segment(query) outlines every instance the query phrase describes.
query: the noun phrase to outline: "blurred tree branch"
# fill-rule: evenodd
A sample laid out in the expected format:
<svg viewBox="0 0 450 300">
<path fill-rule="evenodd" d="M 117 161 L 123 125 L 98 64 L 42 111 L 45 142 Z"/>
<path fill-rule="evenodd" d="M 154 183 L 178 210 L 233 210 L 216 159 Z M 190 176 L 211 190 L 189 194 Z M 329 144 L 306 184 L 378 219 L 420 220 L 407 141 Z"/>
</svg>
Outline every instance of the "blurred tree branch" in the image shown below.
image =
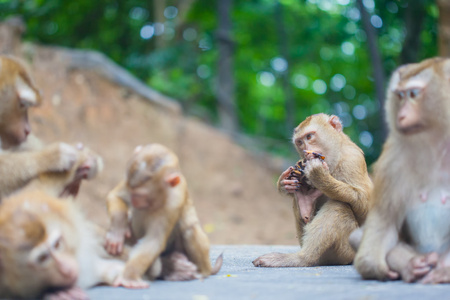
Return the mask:
<svg viewBox="0 0 450 300">
<path fill-rule="evenodd" d="M 439 55 L 447 57 L 450 57 L 450 1 L 446 0 L 437 0 L 437 3 L 439 10 Z"/>
<path fill-rule="evenodd" d="M 375 30 L 371 23 L 369 14 L 365 8 L 363 4 L 363 0 L 357 0 L 357 5 L 361 15 L 362 24 L 367 36 L 368 45 L 371 63 L 373 70 L 375 84 L 375 88 L 376 96 L 378 100 L 380 108 L 381 122 L 380 127 L 382 132 L 382 136 L 383 142 L 387 135 L 387 128 L 385 120 L 384 103 L 385 92 L 384 85 L 385 78 L 382 60 L 378 47 L 377 42 L 377 35 Z"/>
<path fill-rule="evenodd" d="M 404 64 L 418 61 L 418 54 L 421 44 L 420 34 L 422 30 L 426 11 L 425 10 L 425 4 L 426 0 L 417 0 L 413 1 L 410 1 L 407 8 L 405 12 L 405 17 L 406 35 L 405 40 L 403 44 L 402 51 L 400 55 L 400 60 L 401 64 Z"/>
</svg>

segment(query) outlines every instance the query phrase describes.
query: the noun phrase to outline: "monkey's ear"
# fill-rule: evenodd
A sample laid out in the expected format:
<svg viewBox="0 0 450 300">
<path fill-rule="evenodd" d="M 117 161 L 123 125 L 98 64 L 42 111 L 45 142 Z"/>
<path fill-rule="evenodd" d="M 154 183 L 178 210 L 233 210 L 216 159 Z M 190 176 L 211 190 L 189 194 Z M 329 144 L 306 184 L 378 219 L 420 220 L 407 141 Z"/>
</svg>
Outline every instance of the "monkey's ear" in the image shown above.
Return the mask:
<svg viewBox="0 0 450 300">
<path fill-rule="evenodd" d="M 342 132 L 343 130 L 343 126 L 338 116 L 333 115 L 329 117 L 329 122 L 332 127 L 339 132 Z"/>
<path fill-rule="evenodd" d="M 171 187 L 175 187 L 176 186 L 180 183 L 181 179 L 180 174 L 177 172 L 176 172 L 168 175 L 165 179 L 165 180 Z"/>
<path fill-rule="evenodd" d="M 38 105 L 38 99 L 39 95 L 37 95 L 37 92 L 30 87 L 23 79 L 21 76 L 17 76 L 16 79 L 16 91 L 19 98 L 20 104 L 26 107 L 34 106 Z"/>
</svg>

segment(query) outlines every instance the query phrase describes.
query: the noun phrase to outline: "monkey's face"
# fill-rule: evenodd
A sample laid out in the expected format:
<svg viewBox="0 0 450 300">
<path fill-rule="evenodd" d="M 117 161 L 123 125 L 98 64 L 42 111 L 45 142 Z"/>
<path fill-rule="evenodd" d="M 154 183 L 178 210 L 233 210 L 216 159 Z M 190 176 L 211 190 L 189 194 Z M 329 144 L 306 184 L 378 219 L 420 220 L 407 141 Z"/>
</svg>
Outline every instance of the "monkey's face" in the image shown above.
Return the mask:
<svg viewBox="0 0 450 300">
<path fill-rule="evenodd" d="M 388 89 L 389 93 L 387 109 L 387 113 L 390 120 L 391 127 L 404 135 L 411 135 L 427 131 L 431 128 L 448 123 L 449 113 L 447 97 L 448 89 L 448 79 L 446 79 L 445 70 L 442 72 L 443 67 L 450 62 L 440 59 L 432 59 L 416 64 L 411 64 L 403 66 L 396 70 L 392 76 Z"/>
<path fill-rule="evenodd" d="M 28 118 L 28 107 L 35 106 L 40 102 L 40 97 L 39 92 L 29 85 L 18 75 L 17 76 L 15 84 L 5 87 L 0 97 L 2 104 L 0 108 L 1 123 L 0 124 L 0 136 L 2 144 L 2 148 L 6 149 L 17 146 L 26 141 L 27 137 L 31 131 L 31 127 Z"/>
<path fill-rule="evenodd" d="M 78 264 L 75 254 L 65 241 L 61 231 L 57 229 L 52 229 L 44 240 L 31 250 L 28 257 L 28 265 L 35 276 L 43 278 L 43 282 L 45 282 L 48 288 L 65 288 L 75 285 L 79 275 Z"/>
</svg>

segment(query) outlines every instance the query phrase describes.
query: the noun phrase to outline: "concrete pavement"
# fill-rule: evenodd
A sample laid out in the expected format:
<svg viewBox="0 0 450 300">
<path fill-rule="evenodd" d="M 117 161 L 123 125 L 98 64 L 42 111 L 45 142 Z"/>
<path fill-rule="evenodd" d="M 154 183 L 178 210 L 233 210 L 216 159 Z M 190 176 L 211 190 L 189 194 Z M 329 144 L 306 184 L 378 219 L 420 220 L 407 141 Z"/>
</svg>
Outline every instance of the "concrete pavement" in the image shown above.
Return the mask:
<svg viewBox="0 0 450 300">
<path fill-rule="evenodd" d="M 87 291 L 92 299 L 128 299 L 151 300 L 220 300 L 224 299 L 243 300 L 259 299 L 263 300 L 278 299 L 331 299 L 335 300 L 346 299 L 374 300 L 379 299 L 421 299 L 450 299 L 450 284 L 433 285 L 407 284 L 399 281 L 393 282 L 363 281 L 352 266 L 336 266 L 301 268 L 257 268 L 252 265 L 252 260 L 263 254 L 271 252 L 282 252 L 286 253 L 298 251 L 299 247 L 293 246 L 234 246 L 213 246 L 211 250 L 212 262 L 223 250 L 224 254 L 224 263 L 220 272 L 216 275 L 201 281 L 175 282 L 161 281 L 152 282 L 150 288 L 142 290 L 130 290 L 121 288 L 97 287 Z"/>
</svg>

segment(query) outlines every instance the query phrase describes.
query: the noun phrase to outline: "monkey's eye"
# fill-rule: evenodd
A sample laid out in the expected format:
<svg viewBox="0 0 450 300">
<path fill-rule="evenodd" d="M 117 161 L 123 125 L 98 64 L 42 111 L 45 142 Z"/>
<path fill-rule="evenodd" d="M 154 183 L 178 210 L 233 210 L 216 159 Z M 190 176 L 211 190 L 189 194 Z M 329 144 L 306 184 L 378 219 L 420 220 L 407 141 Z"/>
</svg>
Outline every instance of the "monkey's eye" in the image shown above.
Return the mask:
<svg viewBox="0 0 450 300">
<path fill-rule="evenodd" d="M 296 144 L 300 146 L 304 143 L 301 141 L 303 140 L 299 139 L 295 141 Z"/>
<path fill-rule="evenodd" d="M 311 140 L 313 136 L 313 135 L 314 134 L 310 133 L 306 135 L 306 139 L 309 140 Z"/>
<path fill-rule="evenodd" d="M 410 89 L 408 92 L 408 96 L 412 99 L 416 98 L 420 93 L 420 89 L 414 88 L 415 89 Z"/>
<path fill-rule="evenodd" d="M 406 94 L 402 91 L 398 92 L 397 91 L 397 95 L 400 100 L 404 99 L 405 95 Z"/>
<path fill-rule="evenodd" d="M 42 254 L 38 256 L 37 261 L 40 264 L 42 264 L 51 256 L 47 253 L 42 253 Z"/>
</svg>

